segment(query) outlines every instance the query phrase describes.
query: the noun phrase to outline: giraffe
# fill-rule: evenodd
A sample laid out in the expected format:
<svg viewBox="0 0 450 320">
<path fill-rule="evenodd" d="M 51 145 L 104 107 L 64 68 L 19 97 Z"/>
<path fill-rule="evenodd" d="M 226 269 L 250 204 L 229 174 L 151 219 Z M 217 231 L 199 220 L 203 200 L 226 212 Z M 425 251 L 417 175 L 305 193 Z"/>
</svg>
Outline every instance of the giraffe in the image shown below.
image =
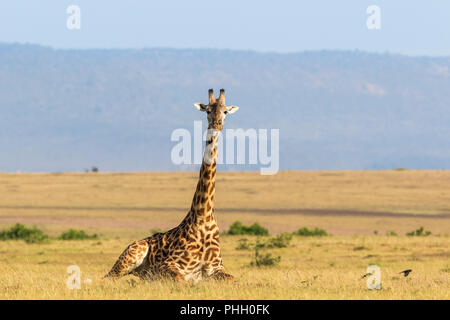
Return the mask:
<svg viewBox="0 0 450 320">
<path fill-rule="evenodd" d="M 234 280 L 233 276 L 225 272 L 220 251 L 219 238 L 219 229 L 214 214 L 215 179 L 216 173 L 217 147 L 219 134 L 223 127 L 226 115 L 236 112 L 239 108 L 235 106 L 226 106 L 225 101 L 225 90 L 221 88 L 219 98 L 215 98 L 213 89 L 209 89 L 209 104 L 193 103 L 198 110 L 207 113 L 208 126 L 206 146 L 198 181 L 190 209 L 186 216 L 178 226 L 164 233 L 158 233 L 144 239 L 133 242 L 122 253 L 110 271 L 106 274 L 105 278 L 118 278 L 125 275 L 132 274 L 144 279 L 152 279 L 156 277 L 169 277 L 176 281 L 183 282 L 192 280 L 196 282 L 204 278 Z"/>
</svg>

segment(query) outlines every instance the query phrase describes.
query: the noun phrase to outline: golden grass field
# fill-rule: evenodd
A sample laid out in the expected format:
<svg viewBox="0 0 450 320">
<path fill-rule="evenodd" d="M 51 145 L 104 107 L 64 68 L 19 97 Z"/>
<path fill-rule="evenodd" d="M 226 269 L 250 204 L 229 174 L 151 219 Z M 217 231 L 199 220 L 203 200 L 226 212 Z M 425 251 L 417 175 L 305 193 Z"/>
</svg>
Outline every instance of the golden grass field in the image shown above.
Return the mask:
<svg viewBox="0 0 450 320">
<path fill-rule="evenodd" d="M 44 244 L 27 244 L 22 241 L 0 241 L 0 299 L 450 299 L 450 171 L 416 171 L 412 170 L 372 171 L 283 171 L 274 176 L 262 176 L 255 172 L 219 172 L 216 185 L 216 217 L 222 231 L 237 219 L 246 224 L 257 222 L 269 229 L 272 235 L 294 231 L 302 227 L 326 229 L 331 237 L 294 237 L 289 247 L 268 250 L 274 255 L 282 257 L 279 266 L 258 268 L 250 266 L 253 251 L 235 249 L 242 238 L 255 239 L 251 236 L 221 235 L 222 255 L 226 269 L 236 277 L 235 283 L 209 281 L 193 284 L 178 284 L 171 281 L 142 281 L 130 276 L 115 282 L 101 279 L 130 241 L 148 236 L 152 229 L 168 229 L 177 225 L 188 211 L 198 176 L 196 172 L 147 173 L 0 174 L 0 229 L 6 228 L 18 222 L 31 226 L 35 225 L 53 237 L 70 228 L 77 228 L 101 235 L 98 240 L 66 241 L 53 239 Z M 370 263 L 381 267 L 382 290 L 368 290 L 362 276 Z M 82 290 L 69 290 L 66 286 L 68 265 L 79 265 L 83 280 L 90 279 L 90 283 L 82 283 Z M 433 233 L 426 237 L 406 237 L 405 233 L 421 227 Z M 398 272 L 411 268 L 412 272 L 406 279 Z M 395 231 L 399 236 L 387 236 L 386 231 Z"/>
</svg>

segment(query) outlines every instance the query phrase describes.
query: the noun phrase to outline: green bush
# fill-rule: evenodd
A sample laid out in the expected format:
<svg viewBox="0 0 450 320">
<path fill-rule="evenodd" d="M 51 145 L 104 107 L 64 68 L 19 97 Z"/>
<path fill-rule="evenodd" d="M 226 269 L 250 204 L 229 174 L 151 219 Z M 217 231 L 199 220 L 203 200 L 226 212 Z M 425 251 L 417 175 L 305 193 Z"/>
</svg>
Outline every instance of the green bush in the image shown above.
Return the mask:
<svg viewBox="0 0 450 320">
<path fill-rule="evenodd" d="M 39 229 L 37 227 L 29 228 L 19 223 L 17 223 L 9 229 L 5 229 L 0 232 L 0 240 L 23 240 L 28 243 L 40 243 L 44 242 L 48 240 L 48 236 Z"/>
<path fill-rule="evenodd" d="M 327 236 L 328 234 L 326 230 L 317 228 L 311 230 L 306 227 L 304 227 L 300 229 L 293 233 L 294 235 L 303 236 Z"/>
<path fill-rule="evenodd" d="M 256 247 L 259 248 L 284 248 L 288 247 L 292 239 L 293 235 L 289 233 L 283 233 L 277 236 L 269 238 L 267 241 L 262 241 L 259 239 L 256 240 L 256 242 L 252 242 L 247 239 L 240 239 L 237 247 L 235 248 L 238 250 L 250 250 Z"/>
<path fill-rule="evenodd" d="M 431 235 L 431 233 L 430 231 L 426 231 L 425 232 L 424 227 L 421 227 L 416 230 L 406 233 L 407 236 L 427 236 Z"/>
<path fill-rule="evenodd" d="M 386 234 L 388 236 L 397 236 L 397 233 L 394 231 L 387 231 Z"/>
<path fill-rule="evenodd" d="M 83 230 L 71 229 L 61 234 L 58 238 L 58 239 L 63 240 L 79 240 L 96 239 L 98 238 L 97 234 L 91 235 L 86 234 Z"/>
<path fill-rule="evenodd" d="M 269 235 L 269 231 L 257 223 L 255 223 L 251 226 L 247 226 L 243 225 L 240 221 L 235 221 L 230 227 L 230 228 L 227 233 L 231 235 L 259 235 L 264 236 Z"/>
<path fill-rule="evenodd" d="M 275 237 L 270 238 L 266 243 L 266 247 L 271 248 L 283 248 L 288 247 L 289 244 L 292 239 L 293 235 L 289 233 L 281 233 L 281 234 Z"/>
<path fill-rule="evenodd" d="M 271 253 L 267 253 L 263 254 L 260 253 L 260 246 L 259 248 L 257 244 L 255 247 L 255 251 L 254 260 L 249 264 L 252 266 L 260 267 L 265 266 L 274 266 L 280 263 L 281 258 L 280 256 L 274 257 L 273 257 Z"/>
<path fill-rule="evenodd" d="M 251 245 L 253 245 L 247 240 L 249 239 L 240 239 L 239 242 L 238 247 L 237 245 L 236 250 L 247 250 L 251 249 Z"/>
</svg>

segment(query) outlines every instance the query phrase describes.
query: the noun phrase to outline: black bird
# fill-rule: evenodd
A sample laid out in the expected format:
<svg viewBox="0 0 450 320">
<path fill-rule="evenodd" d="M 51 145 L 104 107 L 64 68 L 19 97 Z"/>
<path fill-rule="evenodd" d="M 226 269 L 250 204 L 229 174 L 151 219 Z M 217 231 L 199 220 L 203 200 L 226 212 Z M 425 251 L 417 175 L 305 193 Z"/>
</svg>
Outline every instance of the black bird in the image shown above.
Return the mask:
<svg viewBox="0 0 450 320">
<path fill-rule="evenodd" d="M 405 270 L 399 273 L 402 274 L 403 272 L 404 277 L 407 277 L 410 273 L 411 272 L 413 271 L 410 269 L 406 269 L 408 270 Z"/>
</svg>

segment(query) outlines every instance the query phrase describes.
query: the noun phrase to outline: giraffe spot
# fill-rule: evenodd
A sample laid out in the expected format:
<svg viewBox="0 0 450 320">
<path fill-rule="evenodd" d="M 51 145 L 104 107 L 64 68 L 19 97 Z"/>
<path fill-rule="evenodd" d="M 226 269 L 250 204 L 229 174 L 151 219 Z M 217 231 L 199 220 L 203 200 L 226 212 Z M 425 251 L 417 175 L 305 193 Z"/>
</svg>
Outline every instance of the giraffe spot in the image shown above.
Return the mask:
<svg viewBox="0 0 450 320">
<path fill-rule="evenodd" d="M 194 245 L 188 245 L 187 248 L 187 250 L 191 251 L 191 252 L 197 249 L 198 248 Z"/>
<path fill-rule="evenodd" d="M 210 260 L 208 259 L 213 258 L 218 255 L 217 254 L 216 249 L 217 251 L 217 249 L 213 247 L 210 247 L 206 250 L 205 255 L 205 260 Z"/>
<path fill-rule="evenodd" d="M 205 253 L 204 258 L 206 261 L 210 259 L 209 258 L 210 251 L 208 248 Z"/>
<path fill-rule="evenodd" d="M 186 267 L 187 266 L 187 262 L 183 261 L 184 260 L 179 260 L 178 263 L 181 267 Z"/>
<path fill-rule="evenodd" d="M 220 246 L 218 241 L 213 240 L 211 243 L 214 247 L 215 246 L 219 247 Z"/>
</svg>

